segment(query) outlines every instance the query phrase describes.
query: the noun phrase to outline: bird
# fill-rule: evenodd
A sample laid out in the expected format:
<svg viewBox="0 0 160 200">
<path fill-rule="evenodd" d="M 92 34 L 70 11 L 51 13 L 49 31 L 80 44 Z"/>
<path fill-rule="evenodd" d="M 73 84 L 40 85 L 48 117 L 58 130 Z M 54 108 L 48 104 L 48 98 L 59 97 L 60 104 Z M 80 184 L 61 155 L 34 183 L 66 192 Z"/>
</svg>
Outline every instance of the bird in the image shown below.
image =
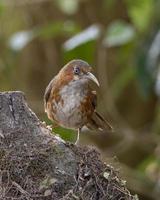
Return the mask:
<svg viewBox="0 0 160 200">
<path fill-rule="evenodd" d="M 44 95 L 44 109 L 47 114 L 48 118 L 56 124 L 65 128 L 77 130 L 77 138 L 75 144 L 78 144 L 81 130 L 84 126 L 91 130 L 101 130 L 112 131 L 112 127 L 109 122 L 105 120 L 103 116 L 96 111 L 97 101 L 97 96 L 96 91 L 93 90 L 90 83 L 93 82 L 98 86 L 100 86 L 98 79 L 93 75 L 92 71 L 92 67 L 86 62 L 80 59 L 74 59 L 67 63 L 59 72 L 50 82 L 46 88 Z"/>
</svg>

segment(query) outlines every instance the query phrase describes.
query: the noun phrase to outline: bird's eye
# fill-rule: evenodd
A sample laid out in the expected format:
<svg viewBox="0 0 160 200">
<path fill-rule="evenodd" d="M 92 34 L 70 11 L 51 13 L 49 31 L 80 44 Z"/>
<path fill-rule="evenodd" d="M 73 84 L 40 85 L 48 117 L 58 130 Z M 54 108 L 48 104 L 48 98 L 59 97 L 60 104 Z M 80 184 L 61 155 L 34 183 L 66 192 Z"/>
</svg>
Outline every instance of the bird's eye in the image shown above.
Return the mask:
<svg viewBox="0 0 160 200">
<path fill-rule="evenodd" d="M 80 73 L 80 68 L 79 67 L 75 67 L 74 69 L 74 73 L 75 75 L 79 75 Z"/>
</svg>

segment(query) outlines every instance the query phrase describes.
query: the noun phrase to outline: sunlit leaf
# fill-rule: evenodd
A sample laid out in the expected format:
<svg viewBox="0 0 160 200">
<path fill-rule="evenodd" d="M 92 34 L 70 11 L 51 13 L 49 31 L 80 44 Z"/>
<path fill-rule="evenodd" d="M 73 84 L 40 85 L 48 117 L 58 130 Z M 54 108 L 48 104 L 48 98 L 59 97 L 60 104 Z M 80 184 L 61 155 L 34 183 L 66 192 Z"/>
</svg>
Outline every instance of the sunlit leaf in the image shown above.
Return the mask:
<svg viewBox="0 0 160 200">
<path fill-rule="evenodd" d="M 158 96 L 160 96 L 160 60 L 159 62 L 160 58 L 160 29 L 156 34 L 149 48 L 146 60 L 146 67 L 149 72 L 155 81 L 155 91 Z"/>
<path fill-rule="evenodd" d="M 157 69 L 160 56 L 160 30 L 156 33 L 155 37 L 154 37 L 152 42 L 148 51 L 147 61 L 146 61 L 147 63 L 146 64 L 148 68 L 151 72 L 151 73 L 155 73 L 155 70 L 157 73 Z"/>
<path fill-rule="evenodd" d="M 69 14 L 73 14 L 77 11 L 78 7 L 78 5 L 79 1 L 77 0 L 56 0 L 56 2 L 59 7 L 64 13 Z"/>
<path fill-rule="evenodd" d="M 123 45 L 133 40 L 135 35 L 135 31 L 132 25 L 129 24 L 123 21 L 117 20 L 119 21 L 116 21 L 110 24 L 107 29 L 106 35 L 103 42 L 104 42 L 104 44 L 108 47 L 118 46 Z"/>
<path fill-rule="evenodd" d="M 39 37 L 43 39 L 53 38 L 58 36 L 60 35 L 64 35 L 69 34 L 67 35 L 72 35 L 79 31 L 79 27 L 71 21 L 65 21 L 67 22 L 62 22 L 50 23 L 44 26 L 38 27 L 36 27 L 32 30 L 19 31 L 19 32 L 13 34 L 9 39 L 8 44 L 10 48 L 16 51 L 20 51 L 21 50 L 30 42 L 34 39 L 34 38 Z"/>
<path fill-rule="evenodd" d="M 69 51 L 83 44 L 96 39 L 99 37 L 100 33 L 100 27 L 97 25 L 93 25 L 89 27 L 83 31 L 69 39 L 65 42 L 63 46 L 66 51 Z"/>
<path fill-rule="evenodd" d="M 33 31 L 29 30 L 24 30 L 26 31 L 21 31 L 14 34 L 9 38 L 8 44 L 10 48 L 16 51 L 20 51 L 22 49 L 34 38 L 34 34 Z"/>
<path fill-rule="evenodd" d="M 160 97 L 160 65 L 159 63 L 159 68 L 156 79 L 155 86 L 155 90 L 156 94 Z"/>
</svg>

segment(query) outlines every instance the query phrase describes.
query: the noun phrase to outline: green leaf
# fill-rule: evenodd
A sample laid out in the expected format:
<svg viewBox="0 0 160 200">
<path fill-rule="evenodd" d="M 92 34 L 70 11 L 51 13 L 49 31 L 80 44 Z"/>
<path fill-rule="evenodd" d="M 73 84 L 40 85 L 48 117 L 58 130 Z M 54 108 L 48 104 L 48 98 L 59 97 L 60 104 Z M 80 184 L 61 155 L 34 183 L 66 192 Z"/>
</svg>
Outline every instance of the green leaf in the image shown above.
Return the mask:
<svg viewBox="0 0 160 200">
<path fill-rule="evenodd" d="M 130 16 L 132 21 L 136 27 L 139 31 L 145 31 L 145 30 L 148 26 L 150 24 L 150 20 L 154 11 L 154 0 L 140 0 L 142 1 L 137 0 L 131 1 L 133 0 L 128 0 L 128 10 L 129 16 Z"/>
<path fill-rule="evenodd" d="M 85 60 L 89 63 L 92 64 L 94 59 L 95 52 L 96 46 L 96 42 L 94 41 L 91 41 L 87 42 L 79 46 L 78 46 L 75 48 L 68 51 L 64 51 L 63 53 L 64 53 L 63 55 L 64 59 L 64 63 L 66 63 L 71 60 L 74 59 L 78 59 L 76 58 L 80 59 Z"/>
<path fill-rule="evenodd" d="M 134 39 L 135 35 L 135 31 L 132 25 L 123 21 L 119 20 L 112 22 L 107 29 L 105 39 L 104 37 L 103 43 L 108 47 L 120 46 L 126 44 Z"/>
<path fill-rule="evenodd" d="M 53 128 L 53 132 L 58 134 L 59 135 L 65 140 L 70 141 L 74 141 L 74 138 L 76 138 L 76 134 L 77 135 L 75 131 L 73 130 L 64 128 L 59 126 L 60 127 L 57 127 Z"/>
</svg>

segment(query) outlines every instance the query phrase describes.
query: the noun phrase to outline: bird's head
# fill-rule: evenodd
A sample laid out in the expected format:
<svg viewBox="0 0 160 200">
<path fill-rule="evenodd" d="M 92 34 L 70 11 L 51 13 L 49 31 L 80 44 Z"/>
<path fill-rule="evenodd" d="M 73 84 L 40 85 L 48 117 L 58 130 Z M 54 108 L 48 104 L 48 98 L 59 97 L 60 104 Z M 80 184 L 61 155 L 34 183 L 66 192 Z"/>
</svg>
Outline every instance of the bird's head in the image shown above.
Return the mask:
<svg viewBox="0 0 160 200">
<path fill-rule="evenodd" d="M 86 62 L 82 60 L 76 59 L 77 60 L 73 60 L 68 63 L 63 67 L 59 73 L 61 77 L 76 81 L 79 80 L 84 80 L 88 81 L 90 80 L 94 82 L 99 86 L 99 83 L 96 77 L 91 73 L 92 69 L 92 67 Z"/>
</svg>

